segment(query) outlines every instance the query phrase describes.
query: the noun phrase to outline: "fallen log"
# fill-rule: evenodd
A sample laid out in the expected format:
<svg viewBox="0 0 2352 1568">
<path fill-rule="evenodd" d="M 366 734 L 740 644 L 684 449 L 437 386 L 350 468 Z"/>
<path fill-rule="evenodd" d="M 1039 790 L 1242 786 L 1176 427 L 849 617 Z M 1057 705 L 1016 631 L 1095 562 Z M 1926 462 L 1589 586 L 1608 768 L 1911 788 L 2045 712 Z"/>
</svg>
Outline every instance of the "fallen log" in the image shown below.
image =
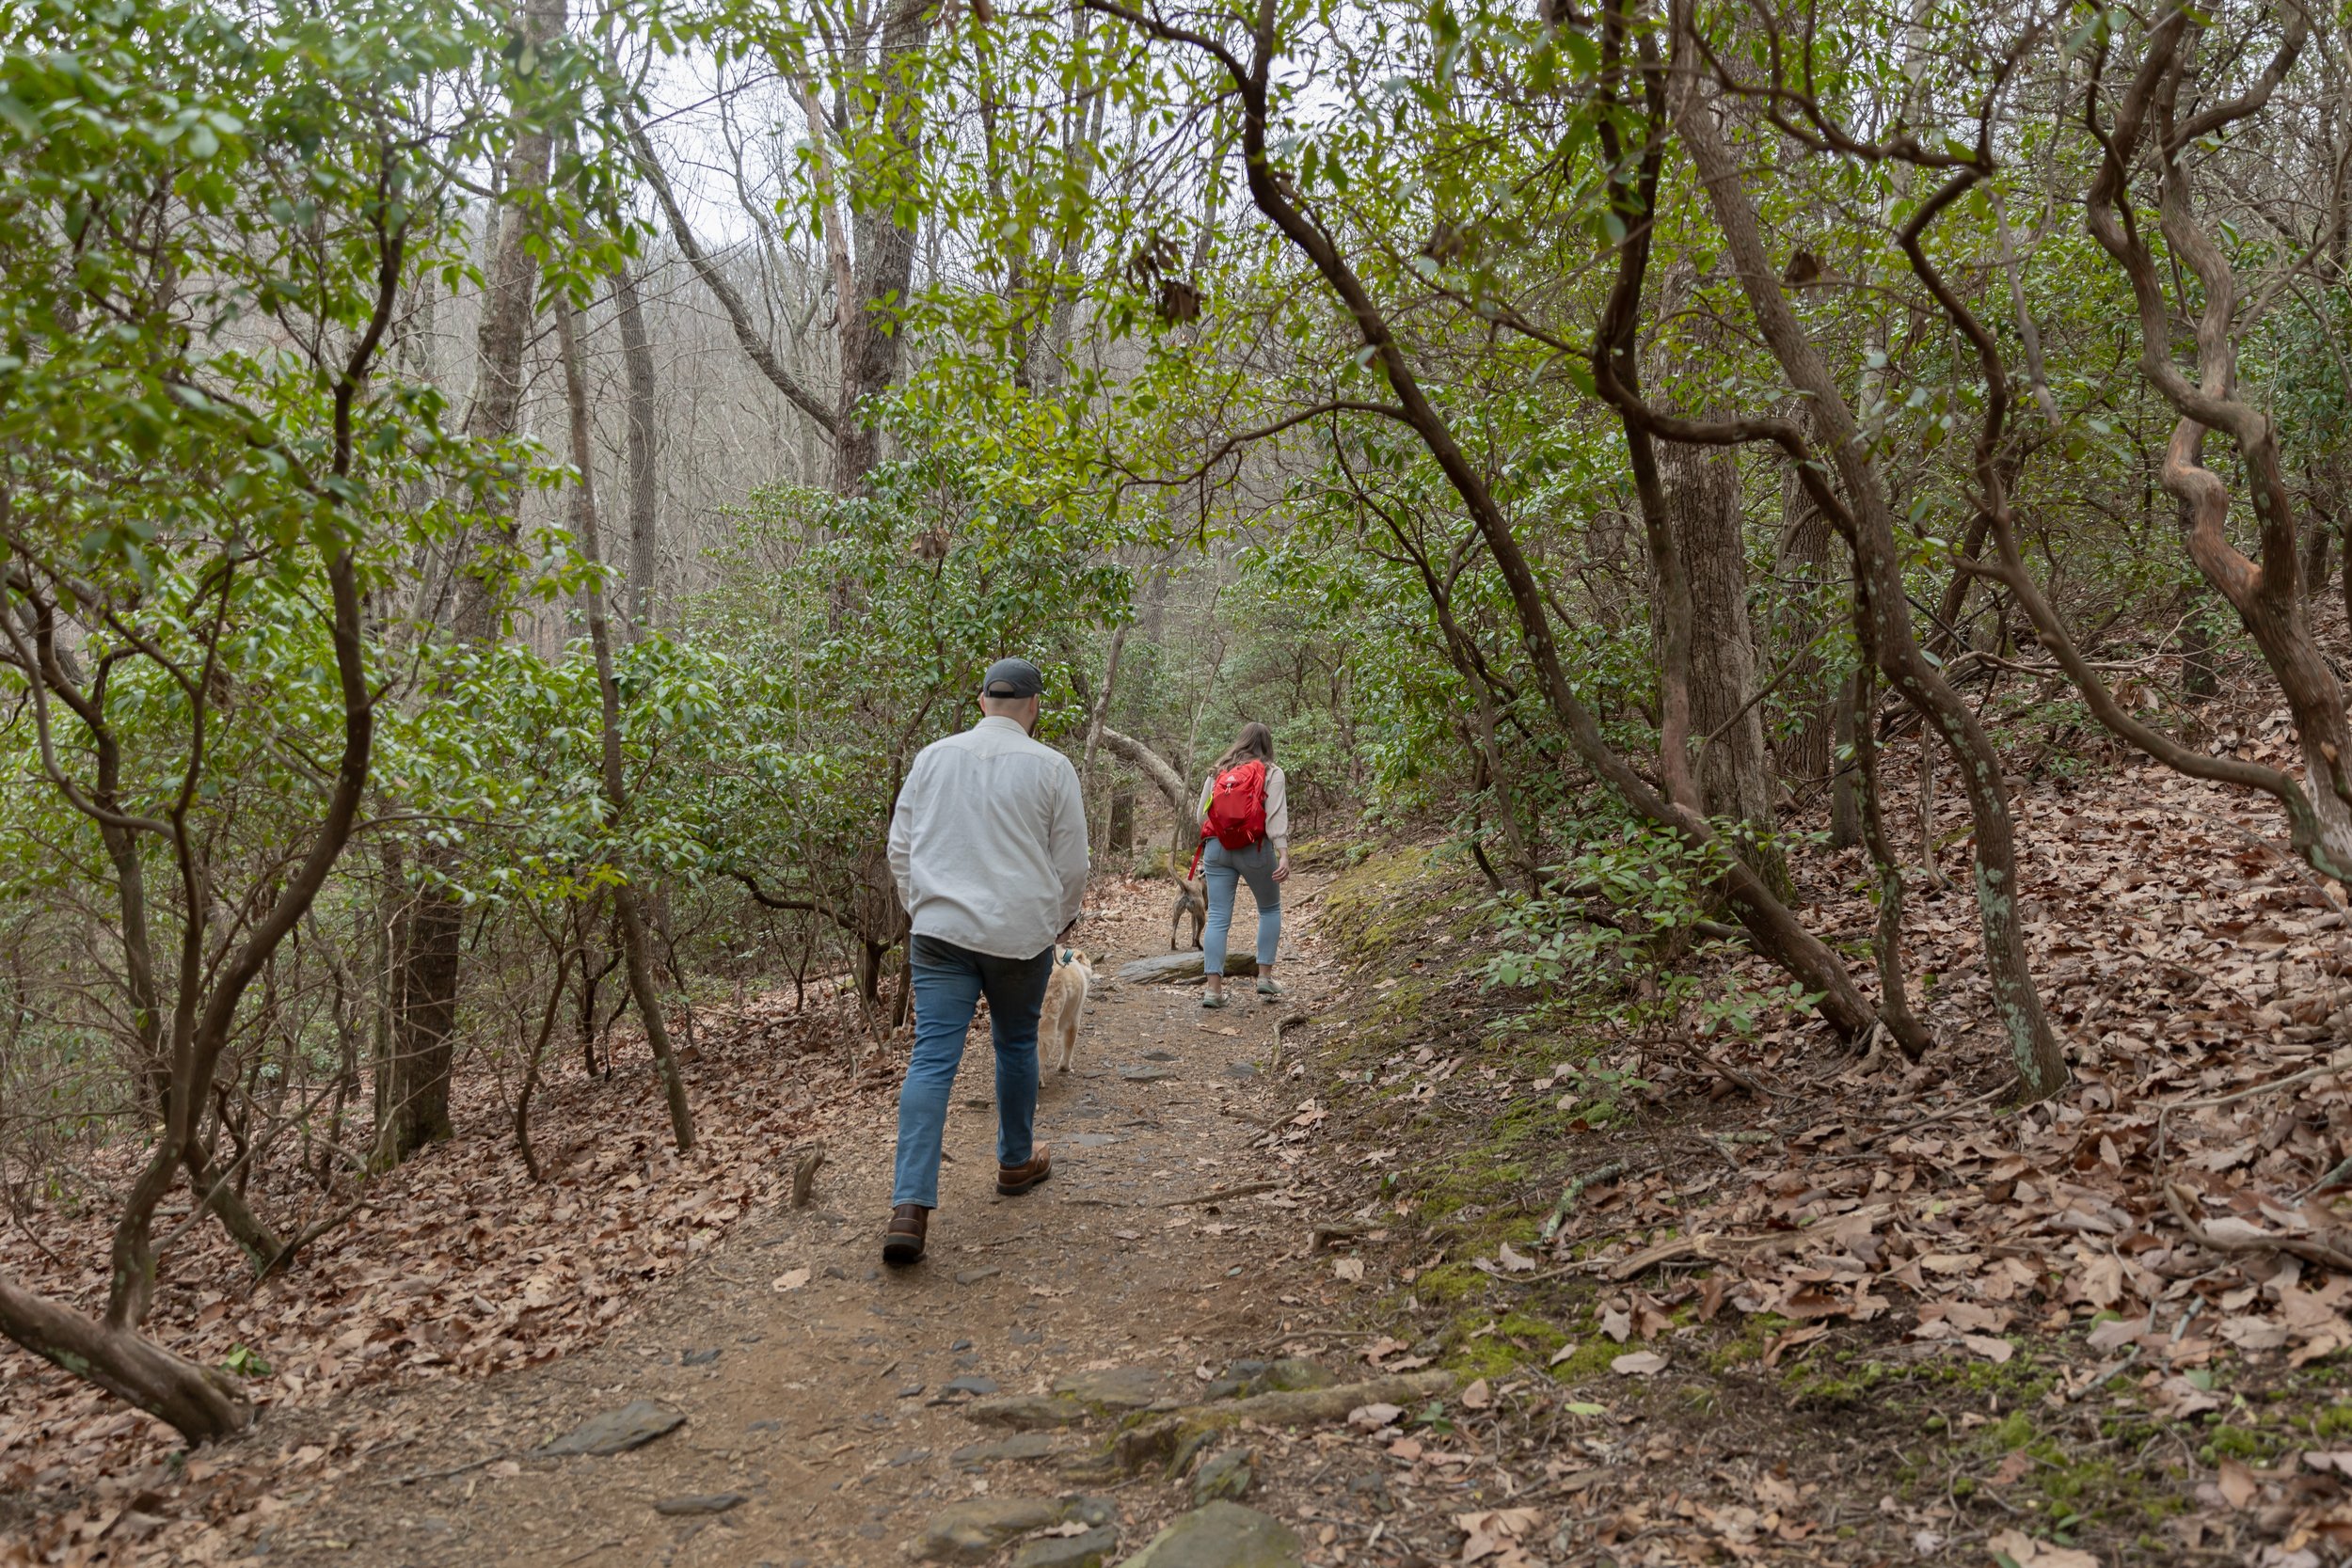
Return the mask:
<svg viewBox="0 0 2352 1568">
<path fill-rule="evenodd" d="M 1200 1449 L 1217 1433 L 1249 1421 L 1265 1426 L 1288 1426 L 1342 1420 L 1356 1408 L 1375 1403 L 1404 1404 L 1445 1395 L 1457 1381 L 1451 1371 L 1434 1369 L 1318 1389 L 1276 1392 L 1181 1409 L 1130 1428 L 1114 1440 L 1110 1455 L 1120 1468 L 1131 1474 L 1154 1465 L 1165 1465 L 1170 1477 L 1180 1474 Z"/>
</svg>

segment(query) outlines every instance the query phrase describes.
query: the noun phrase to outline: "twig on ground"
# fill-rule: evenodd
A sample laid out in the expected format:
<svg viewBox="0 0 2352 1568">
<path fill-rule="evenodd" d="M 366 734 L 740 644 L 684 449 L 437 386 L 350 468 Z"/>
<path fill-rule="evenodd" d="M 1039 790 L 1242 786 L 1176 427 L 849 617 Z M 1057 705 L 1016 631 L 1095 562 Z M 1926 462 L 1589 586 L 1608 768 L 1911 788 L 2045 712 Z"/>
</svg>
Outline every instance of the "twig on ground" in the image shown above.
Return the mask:
<svg viewBox="0 0 2352 1568">
<path fill-rule="evenodd" d="M 1240 1184 L 1235 1186 L 1215 1190 L 1209 1193 L 1160 1202 L 1152 1207 L 1174 1207 L 1199 1205 L 1273 1191 L 1281 1184 L 1276 1181 L 1266 1180 Z"/>
<path fill-rule="evenodd" d="M 1623 1161 L 1611 1161 L 1572 1180 L 1563 1192 L 1539 1232 L 1538 1243 L 1548 1245 L 1553 1241 L 1579 1199 L 1589 1187 L 1603 1181 L 1620 1178 L 1627 1174 L 1627 1164 Z"/>
<path fill-rule="evenodd" d="M 2293 1086 L 2329 1075 L 2352 1072 L 2352 1051 L 2340 1051 L 2327 1064 L 2218 1096 L 2169 1103 L 2159 1111 L 2157 1121 L 2156 1165 L 2159 1180 L 2163 1182 L 2169 1163 L 2168 1152 L 2169 1118 L 2174 1112 L 2213 1108 L 2254 1096 Z"/>
<path fill-rule="evenodd" d="M 505 1451 L 498 1451 L 459 1465 L 440 1470 L 417 1472 L 398 1478 L 396 1484 L 405 1486 L 423 1481 L 450 1479 L 480 1469 L 509 1456 Z"/>
<path fill-rule="evenodd" d="M 2196 813 L 2202 820 L 2233 831 L 2289 866 L 2305 879 L 2335 912 L 2352 922 L 2352 913 L 2327 885 L 2320 874 L 2296 856 L 2242 825 L 2209 814 Z"/>
<path fill-rule="evenodd" d="M 1991 1090 L 1965 1100 L 1931 1116 L 1870 1134 L 1857 1141 L 1855 1148 L 1857 1153 L 1869 1148 L 1881 1142 L 1956 1117 L 2004 1096 L 2015 1087 L 2016 1080 L 2011 1078 Z"/>
<path fill-rule="evenodd" d="M 2194 1243 L 2218 1255 L 2280 1251 L 2338 1271 L 2352 1273 L 2352 1254 L 2315 1239 L 2287 1233 L 2272 1232 L 2242 1238 L 2224 1238 L 2217 1236 L 2191 1214 L 2186 1196 L 2191 1190 L 2182 1184 L 2164 1180 L 2162 1184 L 2169 1208 Z"/>
<path fill-rule="evenodd" d="M 1752 1075 L 1731 1068 L 1710 1057 L 1693 1053 L 1685 1059 L 1693 1061 L 1735 1087 L 1765 1099 L 1779 1099 L 1779 1093 L 1768 1087 Z"/>
<path fill-rule="evenodd" d="M 2328 1171 L 2301 1194 L 2298 1201 L 2307 1200 L 2320 1190 L 2342 1181 L 2352 1175 L 2352 1158 L 2347 1158 Z"/>
</svg>

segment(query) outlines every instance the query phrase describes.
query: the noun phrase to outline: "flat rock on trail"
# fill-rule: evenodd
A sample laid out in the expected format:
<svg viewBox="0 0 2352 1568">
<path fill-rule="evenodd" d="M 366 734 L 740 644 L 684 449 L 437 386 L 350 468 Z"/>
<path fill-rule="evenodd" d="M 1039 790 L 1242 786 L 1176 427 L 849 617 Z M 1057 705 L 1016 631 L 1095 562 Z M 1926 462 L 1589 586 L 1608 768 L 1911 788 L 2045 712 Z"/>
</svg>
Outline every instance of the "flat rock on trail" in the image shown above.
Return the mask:
<svg viewBox="0 0 2352 1568">
<path fill-rule="evenodd" d="M 900 1272 L 879 1263 L 895 1135 L 895 1097 L 881 1100 L 854 1139 L 835 1139 L 810 1208 L 754 1215 L 594 1352 L 483 1383 L 432 1385 L 388 1393 L 416 1438 L 293 1507 L 269 1545 L 271 1559 L 360 1564 L 757 1564 L 806 1568 L 899 1561 L 944 1513 L 973 1499 L 1096 1499 L 1057 1528 L 1073 1536 L 1107 1505 L 1120 1539 L 1112 1562 L 1138 1551 L 1189 1497 L 1089 1468 L 1120 1414 L 1160 1398 L 1200 1398 L 1198 1368 L 1271 1350 L 1294 1311 L 1276 1303 L 1275 1259 L 1298 1251 L 1309 1219 L 1274 1190 L 1286 1168 L 1252 1144 L 1291 1100 L 1274 1075 L 1280 1022 L 1313 1005 L 1319 967 L 1295 881 L 1283 974 L 1295 994 L 1269 1000 L 1243 981 L 1225 1011 L 1200 1009 L 1197 990 L 1097 979 L 1073 1071 L 1044 1071 L 1037 1132 L 1055 1158 L 1052 1180 L 1018 1198 L 994 1194 L 993 1068 L 984 1018 L 973 1030 L 952 1102 L 941 1194 L 924 1262 Z M 617 1454 L 550 1458 L 537 1450 L 631 1404 L 683 1416 L 676 1429 Z M 1166 941 L 1157 903 L 1089 925 L 1083 941 L 1132 957 Z M 1174 1202 L 1241 1186 L 1256 1189 L 1221 1206 Z M 986 1560 L 995 1549 L 977 1540 L 960 1560 Z"/>
</svg>

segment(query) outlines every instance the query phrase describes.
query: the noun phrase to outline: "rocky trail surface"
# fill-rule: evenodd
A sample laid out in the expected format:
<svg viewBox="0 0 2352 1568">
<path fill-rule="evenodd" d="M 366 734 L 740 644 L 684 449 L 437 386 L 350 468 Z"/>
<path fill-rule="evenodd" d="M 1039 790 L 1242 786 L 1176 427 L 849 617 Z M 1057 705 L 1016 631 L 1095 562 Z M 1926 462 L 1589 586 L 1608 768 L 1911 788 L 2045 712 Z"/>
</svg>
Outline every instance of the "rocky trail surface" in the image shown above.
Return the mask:
<svg viewBox="0 0 2352 1568">
<path fill-rule="evenodd" d="M 1329 1259 L 1314 1255 L 1307 1111 L 1282 1037 L 1311 1035 L 1324 975 L 1309 924 L 1294 915 L 1285 999 L 1235 986 L 1236 1006 L 1204 1012 L 1196 989 L 1112 979 L 1118 963 L 1166 946 L 1157 900 L 1132 896 L 1087 937 L 1108 953 L 1072 1073 L 1046 1072 L 1037 1125 L 1056 1162 L 1053 1180 L 1016 1199 L 993 1193 L 993 1111 L 983 1019 L 958 1083 L 928 1259 L 906 1272 L 879 1265 L 895 1127 L 887 1096 L 833 1138 L 806 1207 L 755 1213 L 596 1350 L 482 1383 L 437 1385 L 393 1396 L 403 1435 L 289 1506 L 261 1543 L 269 1560 L 364 1564 L 753 1564 L 817 1568 L 902 1560 L 1012 1560 L 1030 1568 L 1140 1559 L 1157 1567 L 1295 1562 L 1337 1533 L 1268 1499 L 1267 1455 L 1162 1414 L 1224 1396 L 1235 1412 L 1307 1402 L 1324 1418 L 1344 1418 L 1358 1393 L 1313 1394 L 1350 1373 Z M 1122 1422 L 1160 1448 L 1125 1465 L 1109 1450 Z M 1167 1461 L 1184 1438 L 1195 1470 L 1168 1481 Z"/>
</svg>

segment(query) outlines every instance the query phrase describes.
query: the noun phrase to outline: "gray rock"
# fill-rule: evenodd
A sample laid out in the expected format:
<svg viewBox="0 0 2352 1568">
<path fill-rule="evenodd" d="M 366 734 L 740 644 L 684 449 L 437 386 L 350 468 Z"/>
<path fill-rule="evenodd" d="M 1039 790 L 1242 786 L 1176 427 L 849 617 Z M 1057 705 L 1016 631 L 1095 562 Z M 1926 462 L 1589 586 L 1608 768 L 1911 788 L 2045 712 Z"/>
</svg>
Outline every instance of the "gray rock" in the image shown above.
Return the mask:
<svg viewBox="0 0 2352 1568">
<path fill-rule="evenodd" d="M 1260 1070 L 1256 1064 L 1248 1062 L 1228 1063 L 1221 1070 L 1224 1075 L 1232 1079 L 1245 1081 L 1256 1079 L 1260 1074 Z"/>
<path fill-rule="evenodd" d="M 1073 1520 L 1089 1527 L 1111 1525 L 1117 1518 L 1117 1505 L 1110 1497 L 1080 1495 L 1064 1499 L 1063 1515 L 1066 1520 Z"/>
<path fill-rule="evenodd" d="M 577 1455 L 608 1456 L 638 1449 L 684 1425 L 687 1417 L 647 1401 L 639 1401 L 595 1417 L 537 1450 L 540 1457 L 560 1457 Z"/>
<path fill-rule="evenodd" d="M 958 1503 L 931 1516 L 915 1544 L 914 1554 L 919 1560 L 952 1561 L 981 1561 L 1016 1536 L 1058 1522 L 1062 1513 L 1061 1504 L 1051 1498 L 981 1497 Z"/>
<path fill-rule="evenodd" d="M 1120 1075 L 1122 1080 L 1140 1083 L 1156 1082 L 1174 1078 L 1179 1076 L 1173 1069 L 1158 1065 L 1145 1065 L 1121 1069 Z"/>
<path fill-rule="evenodd" d="M 1012 1568 L 1099 1568 L 1117 1547 L 1120 1533 L 1113 1527 L 1096 1527 L 1075 1536 L 1043 1537 L 1025 1544 L 1012 1559 Z"/>
<path fill-rule="evenodd" d="M 963 1408 L 964 1417 L 977 1423 L 1028 1430 L 1069 1426 L 1083 1421 L 1089 1414 L 1086 1406 L 1078 1400 L 1059 1393 L 1053 1395 L 1019 1395 L 977 1401 Z"/>
<path fill-rule="evenodd" d="M 1152 1050 L 1142 1053 L 1142 1060 L 1155 1062 L 1171 1062 L 1179 1059 L 1177 1053 L 1164 1050 Z"/>
<path fill-rule="evenodd" d="M 660 1499 L 653 1505 L 656 1513 L 664 1516 L 680 1517 L 706 1516 L 727 1513 L 749 1499 L 743 1493 L 727 1492 L 704 1495 L 682 1495 Z"/>
<path fill-rule="evenodd" d="M 967 1445 L 953 1451 L 950 1461 L 960 1468 L 979 1469 L 995 1463 L 1034 1461 L 1050 1457 L 1057 1450 L 1055 1439 L 1044 1431 L 1023 1432 L 1006 1439 Z"/>
<path fill-rule="evenodd" d="M 1201 977 L 1204 973 L 1204 957 L 1199 950 L 1149 957 L 1122 965 L 1117 974 L 1120 981 L 1138 983 L 1174 983 Z M 1230 954 L 1225 964 L 1228 976 L 1254 976 L 1257 971 L 1253 954 Z"/>
<path fill-rule="evenodd" d="M 722 1349 L 713 1348 L 703 1350 L 691 1350 L 682 1353 L 680 1359 L 680 1365 L 690 1367 L 714 1364 L 721 1358 Z"/>
<path fill-rule="evenodd" d="M 1254 1483 L 1255 1451 L 1249 1449 L 1234 1448 L 1223 1450 L 1203 1464 L 1194 1477 L 1192 1494 L 1196 1506 L 1217 1500 L 1238 1502 L 1247 1496 Z"/>
<path fill-rule="evenodd" d="M 992 1395 L 999 1392 L 999 1386 L 995 1380 L 982 1375 L 966 1374 L 951 1378 L 941 1389 L 941 1398 L 945 1399 L 960 1395 Z"/>
<path fill-rule="evenodd" d="M 1071 1373 L 1055 1382 L 1054 1393 L 1073 1398 L 1087 1405 L 1106 1410 L 1130 1410 L 1147 1407 L 1160 1396 L 1162 1375 L 1149 1367 L 1131 1366 Z"/>
<path fill-rule="evenodd" d="M 1114 1484 L 1128 1478 L 1113 1451 L 1106 1449 L 1081 1450 L 1057 1466 L 1057 1475 L 1070 1484 Z"/>
<path fill-rule="evenodd" d="M 957 1284 L 966 1286 L 973 1285 L 1002 1274 L 1004 1270 L 1001 1265 L 992 1265 L 960 1272 L 955 1276 Z"/>
<path fill-rule="evenodd" d="M 1303 1546 L 1295 1534 L 1285 1525 L 1262 1513 L 1229 1502 L 1215 1501 L 1179 1517 L 1152 1540 L 1142 1551 L 1126 1560 L 1120 1568 L 1303 1568 Z"/>
</svg>

